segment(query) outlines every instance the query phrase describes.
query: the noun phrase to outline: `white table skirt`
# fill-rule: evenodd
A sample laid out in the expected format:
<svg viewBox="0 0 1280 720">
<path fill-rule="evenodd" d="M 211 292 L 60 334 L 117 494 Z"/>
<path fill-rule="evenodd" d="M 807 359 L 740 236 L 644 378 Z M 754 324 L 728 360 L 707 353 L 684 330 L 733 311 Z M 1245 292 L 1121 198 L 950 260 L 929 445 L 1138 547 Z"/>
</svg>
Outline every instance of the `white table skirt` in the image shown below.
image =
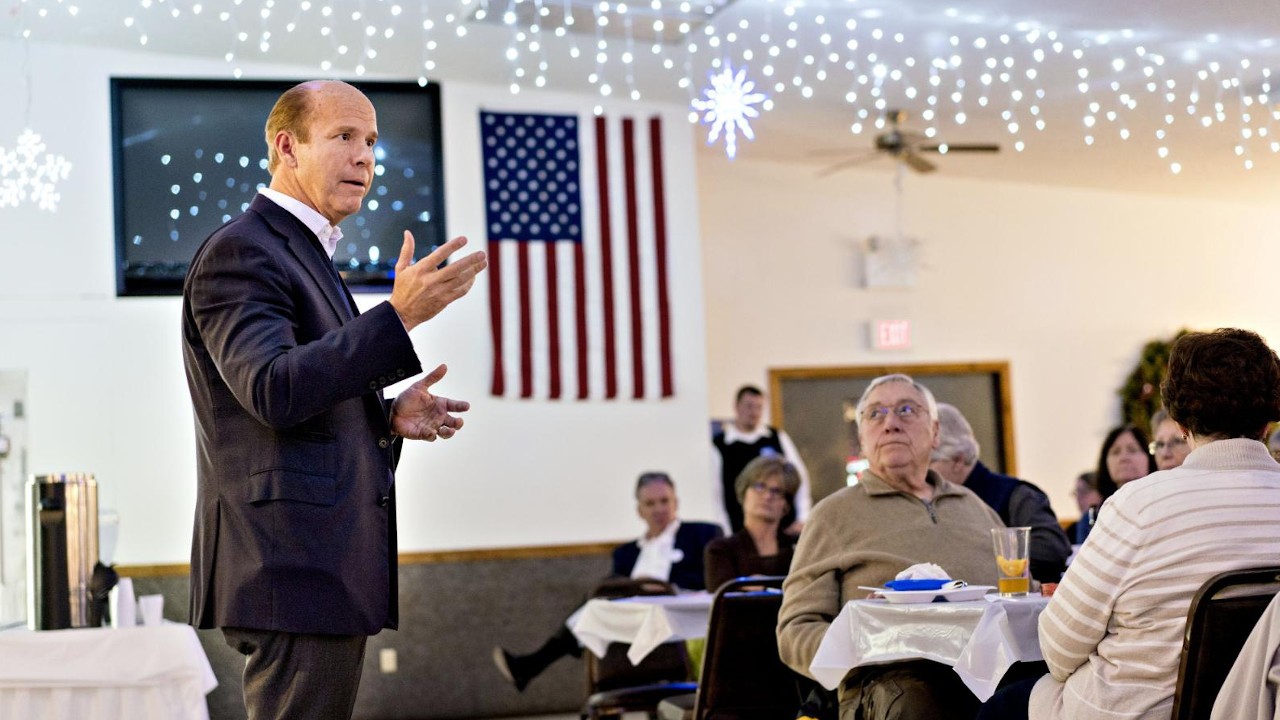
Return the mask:
<svg viewBox="0 0 1280 720">
<path fill-rule="evenodd" d="M 567 625 L 582 645 L 598 656 L 603 656 L 610 642 L 629 643 L 628 658 L 634 664 L 638 664 L 651 652 L 665 642 L 706 637 L 713 594 L 704 592 L 669 596 L 644 596 L 631 598 L 590 600 L 569 618 Z"/>
<path fill-rule="evenodd" d="M 926 659 L 953 666 L 968 688 L 983 702 L 990 697 L 1004 674 L 1015 662 L 1042 660 L 1038 640 L 1038 618 L 1049 600 L 1038 596 L 1005 599 L 990 596 L 986 599 L 967 602 L 893 605 L 881 600 L 860 600 L 848 602 L 828 629 L 810 666 L 811 674 L 828 689 L 835 689 L 852 668 L 913 659 Z"/>
<path fill-rule="evenodd" d="M 208 720 L 205 695 L 218 684 L 193 628 L 180 624 L 166 624 L 155 627 L 83 629 L 35 632 L 16 630 L 0 632 L 0 717 L 81 720 L 98 720 L 152 718 L 159 720 Z"/>
</svg>

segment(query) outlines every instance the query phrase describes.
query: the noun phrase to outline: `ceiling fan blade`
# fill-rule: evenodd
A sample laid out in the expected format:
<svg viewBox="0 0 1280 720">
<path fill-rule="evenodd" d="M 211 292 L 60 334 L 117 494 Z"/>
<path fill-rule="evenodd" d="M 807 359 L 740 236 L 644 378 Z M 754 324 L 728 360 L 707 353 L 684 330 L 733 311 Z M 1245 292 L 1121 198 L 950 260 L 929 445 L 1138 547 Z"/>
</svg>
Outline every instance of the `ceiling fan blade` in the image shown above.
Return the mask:
<svg viewBox="0 0 1280 720">
<path fill-rule="evenodd" d="M 806 156 L 815 158 L 828 157 L 842 157 L 857 153 L 861 154 L 875 152 L 868 149 L 861 150 L 855 149 L 851 150 L 850 146 L 846 146 L 840 147 L 833 147 L 814 149 L 807 152 Z"/>
<path fill-rule="evenodd" d="M 913 170 L 919 173 L 928 173 L 936 170 L 936 166 L 931 162 L 919 156 L 913 151 L 905 151 L 898 157 Z"/>
<path fill-rule="evenodd" d="M 940 144 L 923 145 L 918 147 L 917 150 L 923 152 L 936 152 L 944 154 L 948 154 L 954 152 L 983 152 L 994 153 L 1000 151 L 1000 145 L 989 143 L 938 143 Z"/>
<path fill-rule="evenodd" d="M 872 152 L 867 154 L 851 158 L 826 167 L 822 169 L 817 173 L 817 177 L 822 178 L 853 167 L 869 163 L 881 156 L 879 153 Z"/>
</svg>

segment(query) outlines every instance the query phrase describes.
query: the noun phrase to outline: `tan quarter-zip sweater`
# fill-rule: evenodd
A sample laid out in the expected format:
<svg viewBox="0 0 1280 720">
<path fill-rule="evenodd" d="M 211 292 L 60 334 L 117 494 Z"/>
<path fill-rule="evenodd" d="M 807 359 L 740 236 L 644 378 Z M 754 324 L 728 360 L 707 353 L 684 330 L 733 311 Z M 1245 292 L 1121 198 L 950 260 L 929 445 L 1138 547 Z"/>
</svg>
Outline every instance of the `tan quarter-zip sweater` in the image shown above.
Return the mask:
<svg viewBox="0 0 1280 720">
<path fill-rule="evenodd" d="M 971 491 L 946 481 L 930 470 L 928 478 L 935 490 L 932 501 L 927 503 L 911 494 L 899 491 L 868 471 L 856 486 L 841 489 L 815 505 L 802 534 L 784 587 L 784 600 L 779 614 L 778 637 L 781 660 L 796 671 L 810 677 L 810 664 L 827 629 L 846 602 L 868 596 L 859 586 L 881 586 L 910 565 L 927 562 L 937 563 L 953 577 L 974 584 L 995 584 L 997 578 L 990 529 L 1004 526 L 997 514 Z"/>
</svg>

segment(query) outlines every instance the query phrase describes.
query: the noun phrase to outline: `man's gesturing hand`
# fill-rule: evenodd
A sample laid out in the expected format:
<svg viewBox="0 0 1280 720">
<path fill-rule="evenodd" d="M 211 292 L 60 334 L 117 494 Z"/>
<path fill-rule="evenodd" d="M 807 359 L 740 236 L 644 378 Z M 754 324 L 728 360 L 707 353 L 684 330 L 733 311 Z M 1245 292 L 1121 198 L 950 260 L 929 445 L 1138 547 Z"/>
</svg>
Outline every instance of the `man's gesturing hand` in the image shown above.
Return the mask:
<svg viewBox="0 0 1280 720">
<path fill-rule="evenodd" d="M 463 424 L 463 419 L 451 414 L 464 412 L 470 407 L 468 402 L 435 396 L 430 391 L 430 387 L 444 377 L 447 367 L 442 363 L 426 376 L 414 383 L 397 397 L 393 404 L 390 421 L 392 432 L 405 438 L 432 441 L 438 438 L 447 439 L 456 434 Z"/>
<path fill-rule="evenodd" d="M 415 245 L 413 235 L 406 229 L 401 253 L 395 268 L 396 273 L 390 303 L 399 315 L 408 331 L 435 316 L 451 303 L 466 294 L 473 285 L 476 275 L 488 265 L 483 252 L 472 253 L 442 268 L 437 267 L 468 242 L 462 235 L 452 239 L 415 264 L 412 259 Z"/>
</svg>

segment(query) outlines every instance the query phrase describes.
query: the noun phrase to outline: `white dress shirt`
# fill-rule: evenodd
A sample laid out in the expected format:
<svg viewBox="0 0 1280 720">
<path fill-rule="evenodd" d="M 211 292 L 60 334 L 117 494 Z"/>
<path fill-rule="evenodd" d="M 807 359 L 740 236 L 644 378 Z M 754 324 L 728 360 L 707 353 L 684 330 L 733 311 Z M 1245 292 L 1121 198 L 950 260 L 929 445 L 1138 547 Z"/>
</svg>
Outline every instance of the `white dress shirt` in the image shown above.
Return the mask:
<svg viewBox="0 0 1280 720">
<path fill-rule="evenodd" d="M 679 520 L 674 520 L 660 534 L 653 538 L 640 537 L 637 541 L 640 551 L 631 575 L 632 578 L 652 578 L 666 581 L 670 579 L 672 565 L 683 560 L 683 552 L 675 547 L 675 536 L 681 524 Z"/>
<path fill-rule="evenodd" d="M 335 225 L 331 225 L 326 218 L 317 211 L 299 200 L 281 192 L 267 187 L 259 188 L 259 193 L 271 200 L 297 218 L 317 236 L 330 259 L 332 260 L 339 242 L 343 236 L 341 229 Z"/>
</svg>

